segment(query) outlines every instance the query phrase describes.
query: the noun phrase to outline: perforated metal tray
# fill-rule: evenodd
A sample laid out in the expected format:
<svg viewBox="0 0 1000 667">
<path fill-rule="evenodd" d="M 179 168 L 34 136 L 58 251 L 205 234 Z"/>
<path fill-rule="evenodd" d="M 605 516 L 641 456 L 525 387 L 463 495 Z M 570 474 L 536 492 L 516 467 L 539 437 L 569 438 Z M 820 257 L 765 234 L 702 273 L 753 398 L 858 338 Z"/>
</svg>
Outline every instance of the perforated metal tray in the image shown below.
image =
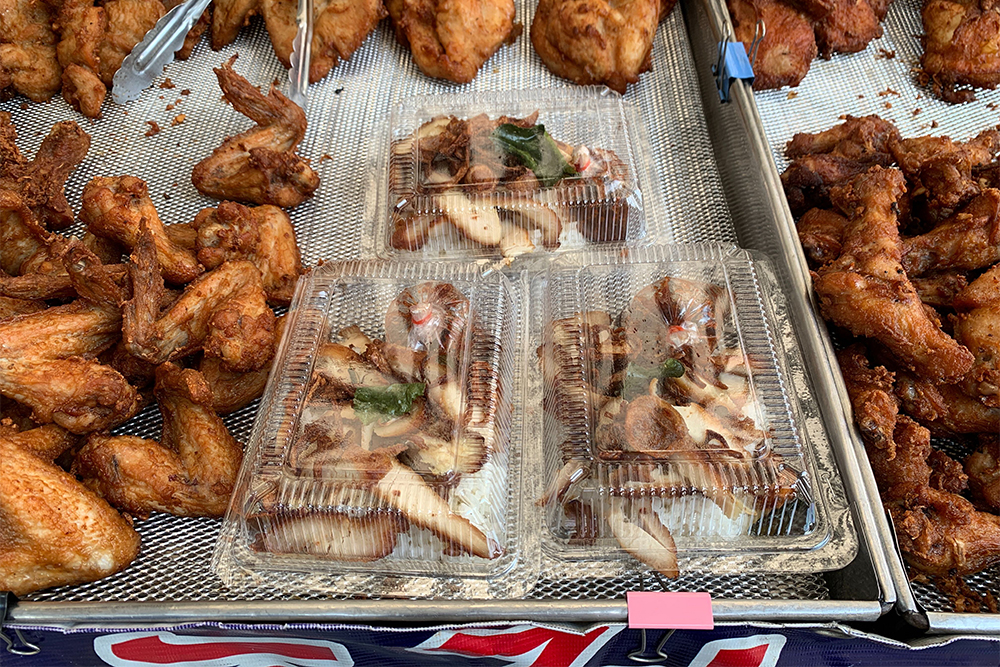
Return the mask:
<svg viewBox="0 0 1000 667">
<path fill-rule="evenodd" d="M 548 576 L 544 567 L 529 600 L 468 604 L 433 601 L 348 600 L 319 594 L 300 594 L 291 599 L 269 588 L 225 588 L 208 567 L 220 526 L 219 521 L 155 516 L 137 525 L 144 543 L 138 560 L 122 573 L 92 584 L 51 590 L 29 595 L 11 610 L 10 620 L 24 624 L 54 622 L 135 623 L 214 619 L 246 620 L 259 617 L 332 620 L 475 619 L 619 620 L 625 617 L 624 593 L 629 590 L 700 590 L 713 594 L 716 620 L 875 620 L 893 600 L 883 558 L 871 536 L 873 531 L 853 469 L 857 459 L 828 436 L 818 401 L 825 394 L 815 389 L 804 364 L 789 367 L 790 391 L 803 398 L 803 427 L 817 449 L 820 482 L 839 489 L 838 461 L 848 486 L 830 495 L 840 510 L 848 508 L 863 536 L 861 553 L 848 568 L 829 574 L 746 574 L 719 576 L 685 575 L 668 583 L 642 570 L 603 580 L 566 581 Z M 666 19 L 655 36 L 653 69 L 625 97 L 641 107 L 659 186 L 666 218 L 674 221 L 659 242 L 734 242 L 754 229 L 767 237 L 756 245 L 774 258 L 782 256 L 781 228 L 767 212 L 740 198 L 747 178 L 752 192 L 765 192 L 758 167 L 746 147 L 718 162 L 732 136 L 745 143 L 747 132 L 740 119 L 725 111 L 720 115 L 709 72 L 717 39 L 704 6 L 694 1 Z M 273 55 L 262 23 L 253 22 L 232 47 L 213 53 L 203 41 L 188 61 L 171 64 L 165 73 L 175 87 L 162 89 L 163 76 L 139 100 L 125 107 L 105 106 L 103 119 L 85 122 L 58 98 L 47 104 L 23 104 L 21 97 L 0 105 L 0 110 L 11 111 L 25 150 L 32 154 L 53 122 L 76 118 L 94 138 L 91 152 L 67 184 L 68 201 L 78 207 L 83 186 L 93 175 L 134 174 L 147 180 L 164 222 L 186 222 L 212 201 L 198 194 L 190 183 L 191 168 L 221 141 L 251 125 L 223 102 L 211 68 L 240 53 L 235 69 L 255 84 L 286 83 L 286 74 Z M 550 74 L 532 50 L 527 35 L 489 60 L 473 83 L 462 87 L 431 80 L 420 74 L 387 25 L 381 25 L 354 56 L 309 90 L 309 128 L 300 150 L 323 178 L 315 198 L 291 211 L 305 263 L 358 257 L 364 228 L 360 218 L 366 193 L 360 174 L 366 167 L 363 145 L 392 106 L 405 96 L 467 90 L 490 90 L 572 85 Z M 780 324 L 788 345 L 817 336 L 804 307 L 804 292 L 778 267 L 789 304 Z M 160 419 L 154 407 L 129 424 L 129 433 L 157 438 Z M 227 419 L 236 437 L 247 439 L 257 407 L 252 405 Z M 518 0 L 518 19 L 529 27 L 535 2 Z M 146 138 L 147 120 L 158 122 L 161 132 Z"/>
<path fill-rule="evenodd" d="M 753 95 L 769 150 L 779 173 L 788 165 L 783 148 L 796 132 L 820 132 L 838 123 L 844 113 L 857 116 L 876 114 L 895 123 L 903 137 L 946 134 L 956 140 L 965 140 L 1000 122 L 1000 90 L 976 92 L 976 101 L 960 105 L 949 104 L 933 96 L 929 89 L 918 85 L 914 69 L 919 65 L 922 49 L 919 36 L 923 33 L 919 0 L 895 0 L 883 25 L 884 37 L 872 41 L 865 52 L 836 55 L 829 60 L 815 59 L 807 76 L 797 88 L 758 92 Z M 898 590 L 900 611 L 915 624 L 935 632 L 1000 632 L 1000 614 L 955 614 L 948 598 L 930 584 L 909 583 L 904 565 L 889 536 L 885 536 L 892 552 L 890 561 Z M 1000 597 L 1000 568 L 996 567 L 967 578 L 966 582 L 974 592 Z M 850 432 L 858 448 L 862 446 L 853 427 Z M 872 496 L 876 508 L 882 510 L 876 491 Z"/>
</svg>

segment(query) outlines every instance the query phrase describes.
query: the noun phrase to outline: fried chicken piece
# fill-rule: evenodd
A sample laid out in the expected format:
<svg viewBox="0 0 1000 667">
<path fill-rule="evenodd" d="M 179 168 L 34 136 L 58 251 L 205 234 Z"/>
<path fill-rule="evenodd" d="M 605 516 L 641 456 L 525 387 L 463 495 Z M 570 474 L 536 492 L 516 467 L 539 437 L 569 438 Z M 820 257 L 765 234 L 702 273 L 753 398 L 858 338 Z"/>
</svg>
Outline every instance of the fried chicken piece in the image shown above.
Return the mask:
<svg viewBox="0 0 1000 667">
<path fill-rule="evenodd" d="M 907 562 L 918 571 L 941 576 L 955 575 L 966 576 L 979 572 L 1000 562 L 1000 516 L 977 511 L 969 501 L 958 495 L 937 490 L 921 484 L 908 483 L 895 486 L 884 495 L 886 507 L 893 519 L 900 548 Z"/>
<path fill-rule="evenodd" d="M 381 19 L 387 15 L 381 0 L 314 0 L 314 20 L 309 77 L 310 84 L 323 79 L 341 60 L 346 61 L 363 43 Z M 293 42 L 297 29 L 296 14 L 298 9 L 296 0 L 260 0 L 258 5 L 263 16 L 276 56 L 285 67 L 289 68 Z"/>
<path fill-rule="evenodd" d="M 211 22 L 211 48 L 217 51 L 232 43 L 238 35 L 240 30 L 249 23 L 249 18 L 260 11 L 258 0 L 215 0 Z"/>
<path fill-rule="evenodd" d="M 893 446 L 894 456 L 890 459 L 884 449 L 877 449 L 866 442 L 866 449 L 875 479 L 879 489 L 884 492 L 899 483 L 916 483 L 928 486 L 933 471 L 928 462 L 928 458 L 932 453 L 929 431 L 904 415 L 898 418 L 893 435 Z"/>
<path fill-rule="evenodd" d="M 970 91 L 955 91 L 956 86 L 967 85 L 980 88 L 994 89 L 1000 81 L 1000 11 L 991 0 L 924 0 L 921 14 L 925 32 L 924 51 L 921 61 L 921 78 L 932 86 L 933 91 L 949 102 L 966 102 L 975 98 Z"/>
<path fill-rule="evenodd" d="M 901 140 L 901 135 L 893 123 L 882 119 L 876 115 L 857 117 L 848 115 L 842 123 L 827 130 L 814 133 L 796 133 L 785 147 L 785 156 L 791 159 L 817 153 L 829 154 L 886 166 L 891 165 L 895 158 L 892 152 L 893 144 Z"/>
<path fill-rule="evenodd" d="M 832 154 L 817 153 L 795 158 L 781 175 L 782 183 L 791 212 L 797 216 L 812 208 L 829 209 L 832 205 L 830 198 L 830 190 L 867 171 L 873 164 L 868 160 L 847 158 Z"/>
<path fill-rule="evenodd" d="M 114 74 L 118 71 L 124 59 L 165 13 L 164 7 L 160 0 L 106 0 L 104 7 L 107 24 L 107 30 L 101 43 L 98 55 L 100 66 L 100 78 L 107 87 L 112 87 Z"/>
<path fill-rule="evenodd" d="M 968 281 L 964 273 L 956 270 L 946 270 L 944 271 L 934 271 L 922 276 L 909 276 L 910 280 L 924 304 L 934 307 L 951 307 L 956 296 L 967 287 Z"/>
<path fill-rule="evenodd" d="M 929 378 L 944 382 L 959 380 L 973 364 L 973 355 L 945 333 L 928 314 L 901 266 L 901 248 L 894 210 L 894 203 L 904 190 L 903 173 L 876 166 L 833 192 L 832 197 L 850 221 L 845 230 L 841 257 L 813 273 L 813 281 L 824 317 L 856 334 L 879 340 L 908 367 Z"/>
<path fill-rule="evenodd" d="M 55 465 L 52 460 L 73 443 L 57 426 L 44 426 L 16 434 L 0 433 L 0 524 L 4 540 L 0 540 L 0 588 L 21 595 L 49 587 L 94 581 L 124 569 L 138 554 L 140 540 L 130 523 L 70 475 Z"/>
<path fill-rule="evenodd" d="M 118 372 L 97 362 L 77 357 L 62 359 L 48 359 L 32 357 L 11 358 L 0 356 L 0 394 L 29 406 L 33 409 L 32 419 L 39 424 L 56 423 L 72 433 L 81 434 L 107 429 L 122 423 L 135 414 L 138 405 L 136 392 Z"/>
<path fill-rule="evenodd" d="M 296 206 L 311 196 L 319 184 L 319 176 L 294 151 L 305 135 L 306 119 L 304 111 L 273 87 L 266 97 L 231 68 L 236 56 L 215 71 L 226 98 L 236 110 L 257 122 L 253 128 L 228 139 L 208 157 L 197 164 L 192 173 L 192 182 L 201 193 L 214 197 L 256 204 L 271 204 L 287 208 Z"/>
<path fill-rule="evenodd" d="M 842 238 L 844 229 L 849 221 L 836 211 L 814 208 L 806 212 L 797 223 L 798 237 L 807 257 L 813 265 L 820 266 L 834 260 L 840 256 L 842 247 Z"/>
<path fill-rule="evenodd" d="M 956 461 L 941 450 L 933 450 L 926 460 L 931 470 L 929 487 L 955 494 L 960 494 L 968 488 L 968 475 L 966 475 L 960 462 Z"/>
<path fill-rule="evenodd" d="M 902 265 L 910 277 L 922 275 L 930 270 L 951 269 L 973 270 L 990 266 L 1000 260 L 1000 190 L 986 189 L 961 210 L 939 224 L 926 234 L 903 239 Z"/>
<path fill-rule="evenodd" d="M 270 372 L 270 365 L 266 364 L 259 369 L 243 373 L 234 372 L 226 369 L 222 360 L 217 357 L 204 355 L 200 363 L 198 369 L 210 386 L 213 396 L 213 407 L 216 412 L 223 415 L 234 412 L 246 406 L 263 394 Z M 274 348 L 275 352 L 280 343 L 287 317 L 283 316 L 276 320 Z"/>
<path fill-rule="evenodd" d="M 619 498 L 611 499 L 605 517 L 615 537 L 623 549 L 640 561 L 648 565 L 665 577 L 676 578 L 679 574 L 675 542 L 671 533 L 661 522 L 652 507 L 652 498 L 634 498 L 628 503 L 630 511 L 626 513 L 626 502 Z"/>
<path fill-rule="evenodd" d="M 11 156 L 0 162 L 0 190 L 8 190 L 18 195 L 25 206 L 31 209 L 40 224 L 50 229 L 61 229 L 73 224 L 75 216 L 65 197 L 64 188 L 66 180 L 79 163 L 83 161 L 89 150 L 91 138 L 77 123 L 70 121 L 56 123 L 42 142 L 33 160 L 27 162 L 12 143 L 16 135 L 9 116 L 0 114 L 0 126 L 6 126 L 6 131 L 0 133 L 0 148 L 0 156 Z"/>
<path fill-rule="evenodd" d="M 658 0 L 540 0 L 536 9 L 530 33 L 533 48 L 551 73 L 582 85 L 603 84 L 623 94 L 629 84 L 638 83 L 639 75 L 652 68 L 651 50 L 659 20 L 660 6 Z M 514 7 L 511 1 L 506 22 L 507 32 L 498 31 L 494 36 L 496 47 L 507 38 L 514 12 Z"/>
<path fill-rule="evenodd" d="M 968 396 L 959 386 L 935 383 L 905 372 L 897 372 L 895 391 L 904 411 L 930 430 L 932 434 L 938 437 L 952 437 L 1000 430 L 1000 408 L 986 406 L 978 399 Z"/>
<path fill-rule="evenodd" d="M 4 296 L 0 296 L 0 320 L 45 310 L 47 306 L 43 301 L 12 298 Z"/>
<path fill-rule="evenodd" d="M 197 231 L 196 247 L 198 260 L 210 271 L 226 261 L 245 260 L 252 262 L 261 272 L 265 291 L 269 302 L 276 305 L 290 305 L 298 278 L 303 272 L 294 229 L 290 219 L 284 211 L 274 206 L 247 207 L 233 202 L 223 202 L 216 208 L 206 208 L 199 212 L 193 224 Z"/>
<path fill-rule="evenodd" d="M 99 118 L 101 106 L 106 95 L 106 85 L 100 78 L 101 69 L 99 53 L 108 26 L 104 8 L 95 6 L 93 0 L 64 0 L 57 16 L 55 26 L 59 34 L 59 41 L 56 48 L 59 62 L 63 69 L 61 82 L 63 98 L 87 118 Z"/>
<path fill-rule="evenodd" d="M 974 281 L 956 297 L 956 308 L 970 309 L 951 317 L 955 338 L 971 350 L 975 357 L 975 362 L 963 382 L 963 389 L 968 395 L 979 398 L 985 405 L 996 408 L 1000 406 L 1000 286 L 1000 264 L 997 264 Z"/>
<path fill-rule="evenodd" d="M 831 10 L 814 24 L 819 53 L 822 57 L 827 59 L 834 53 L 855 53 L 865 50 L 871 40 L 881 37 L 883 33 L 878 17 L 868 0 L 833 0 Z"/>
<path fill-rule="evenodd" d="M 893 392 L 894 375 L 883 366 L 872 368 L 869 364 L 864 346 L 860 344 L 855 344 L 837 352 L 838 361 L 852 405 L 854 421 L 858 427 L 865 443 L 878 450 L 885 450 L 886 460 L 892 460 L 895 456 L 895 444 L 894 435 L 898 414 L 898 403 Z"/>
<path fill-rule="evenodd" d="M 185 356 L 200 349 L 223 360 L 230 371 L 244 372 L 260 368 L 270 360 L 273 352 L 275 316 L 267 305 L 259 270 L 252 263 L 244 261 L 226 262 L 189 284 L 179 298 L 161 314 L 163 284 L 157 265 L 151 232 L 143 226 L 145 231 L 132 257 L 131 273 L 134 296 L 123 305 L 123 336 L 128 349 L 134 356 L 155 364 Z"/>
<path fill-rule="evenodd" d="M 968 477 L 969 486 L 975 498 L 985 504 L 987 508 L 995 512 L 1000 512 L 1000 439 L 994 436 L 985 438 L 977 450 L 966 458 L 964 465 L 964 469 Z"/>
<path fill-rule="evenodd" d="M 765 90 L 798 85 L 808 72 L 812 60 L 816 57 L 818 50 L 813 26 L 804 14 L 781 2 L 774 0 L 726 0 L 737 40 L 742 41 L 749 55 L 759 19 L 766 25 L 766 33 L 757 50 L 756 61 L 752 63 L 755 75 L 753 90 Z"/>
<path fill-rule="evenodd" d="M 54 10 L 50 4 L 36 0 L 0 0 L 0 70 L 6 72 L 15 90 L 36 102 L 48 102 L 60 88 L 61 69 L 56 54 L 56 35 L 53 29 Z"/>
<path fill-rule="evenodd" d="M 140 225 L 144 223 L 151 234 L 156 248 L 156 257 L 164 278 L 172 284 L 183 284 L 189 282 L 202 273 L 204 269 L 191 250 L 183 248 L 173 243 L 167 234 L 149 195 L 146 183 L 138 178 L 130 176 L 115 177 L 95 177 L 88 182 L 84 189 L 80 217 L 90 232 L 97 236 L 110 239 L 134 251 L 140 239 Z"/>
<path fill-rule="evenodd" d="M 14 192 L 0 188 L 0 272 L 15 276 L 22 274 L 21 266 L 44 247 L 45 230 L 40 226 L 31 210 L 26 206 L 22 198 Z"/>
<path fill-rule="evenodd" d="M 892 149 L 897 162 L 909 181 L 915 185 L 915 190 L 926 196 L 928 208 L 943 209 L 949 213 L 981 192 L 978 182 L 972 175 L 974 169 L 987 165 L 995 159 L 1000 151 L 1000 130 L 988 129 L 966 142 L 954 142 L 948 137 L 924 137 L 903 139 L 892 143 Z"/>
<path fill-rule="evenodd" d="M 200 516 L 219 517 L 225 513 L 242 459 L 242 447 L 230 434 L 212 407 L 212 392 L 202 376 L 194 369 L 182 369 L 170 362 L 157 366 L 155 394 L 163 417 L 162 441 L 157 442 L 132 436 L 91 435 L 74 462 L 73 472 L 81 477 L 85 485 L 120 509 L 136 516 L 146 516 L 154 510 L 181 516 Z"/>
<path fill-rule="evenodd" d="M 210 8 L 205 10 L 188 32 L 183 43 L 182 47 L 175 52 L 175 59 L 183 61 L 188 59 L 203 35 L 210 27 L 212 19 L 212 9 Z M 182 4 L 184 0 L 162 0 L 165 12 L 168 12 L 178 5 Z M 212 3 L 217 7 L 218 3 Z"/>
<path fill-rule="evenodd" d="M 121 333 L 121 313 L 102 304 L 96 304 L 80 299 L 71 303 L 11 317 L 0 323 L 0 358 L 21 358 L 58 359 L 76 356 L 95 356 L 112 345 Z"/>
</svg>

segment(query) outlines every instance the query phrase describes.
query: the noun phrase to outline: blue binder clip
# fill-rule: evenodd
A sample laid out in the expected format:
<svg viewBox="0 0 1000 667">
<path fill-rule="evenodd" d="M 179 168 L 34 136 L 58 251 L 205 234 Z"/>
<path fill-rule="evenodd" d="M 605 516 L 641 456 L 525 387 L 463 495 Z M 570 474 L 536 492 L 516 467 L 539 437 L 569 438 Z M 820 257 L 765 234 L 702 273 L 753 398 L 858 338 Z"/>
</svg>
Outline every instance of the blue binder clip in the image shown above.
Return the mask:
<svg viewBox="0 0 1000 667">
<path fill-rule="evenodd" d="M 721 102 L 730 102 L 730 88 L 733 81 L 740 79 L 752 84 L 754 75 L 751 62 L 755 62 L 758 49 L 764 37 L 766 29 L 762 20 L 758 20 L 749 57 L 743 43 L 738 41 L 730 41 L 730 34 L 728 28 L 722 42 L 719 43 L 719 56 L 717 64 L 712 67 Z"/>
</svg>

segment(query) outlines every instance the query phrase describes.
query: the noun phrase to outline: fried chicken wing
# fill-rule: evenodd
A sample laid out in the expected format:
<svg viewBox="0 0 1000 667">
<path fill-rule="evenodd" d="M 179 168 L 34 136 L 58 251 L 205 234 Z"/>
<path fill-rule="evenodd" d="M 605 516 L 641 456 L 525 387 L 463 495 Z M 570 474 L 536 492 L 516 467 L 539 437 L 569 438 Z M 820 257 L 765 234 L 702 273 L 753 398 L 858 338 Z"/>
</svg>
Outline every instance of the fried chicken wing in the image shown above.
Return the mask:
<svg viewBox="0 0 1000 667">
<path fill-rule="evenodd" d="M 271 204 L 287 208 L 298 205 L 313 194 L 319 183 L 319 176 L 294 150 L 305 136 L 306 120 L 304 111 L 273 87 L 267 97 L 231 68 L 235 58 L 214 70 L 227 100 L 240 112 L 257 122 L 253 128 L 228 139 L 208 157 L 197 164 L 192 171 L 192 182 L 201 193 L 214 197 L 256 204 Z"/>
<path fill-rule="evenodd" d="M 791 159 L 817 153 L 829 154 L 850 159 L 860 160 L 888 167 L 894 160 L 892 149 L 893 144 L 901 140 L 900 133 L 893 123 L 882 119 L 875 115 L 856 117 L 848 115 L 842 123 L 827 130 L 814 133 L 796 133 L 785 147 L 785 156 Z"/>
<path fill-rule="evenodd" d="M 56 426 L 44 426 L 16 434 L 0 433 L 0 537 L 0 588 L 21 595 L 49 587 L 82 583 L 96 580 L 123 569 L 136 558 L 139 548 L 139 537 L 130 524 L 106 503 L 53 463 L 53 459 L 71 444 Z"/>
<path fill-rule="evenodd" d="M 834 191 L 833 199 L 851 220 L 845 230 L 841 257 L 815 272 L 813 281 L 824 317 L 858 335 L 876 339 L 884 344 L 905 364 L 924 376 L 942 381 L 955 381 L 963 377 L 973 364 L 973 355 L 948 335 L 930 317 L 904 272 L 901 263 L 902 254 L 894 209 L 895 202 L 904 190 L 902 172 L 876 167 Z"/>
<path fill-rule="evenodd" d="M 933 489 L 925 485 L 909 483 L 896 485 L 885 494 L 886 507 L 894 521 L 900 548 L 907 562 L 917 570 L 933 575 L 946 576 L 950 575 L 965 576 L 981 571 L 1000 562 L 1000 516 L 978 511 L 969 501 L 958 495 Z"/>
<path fill-rule="evenodd" d="M 48 102 L 59 89 L 61 72 L 56 52 L 57 37 L 53 29 L 54 10 L 51 4 L 37 0 L 0 0 L 0 71 L 6 72 L 15 90 L 36 102 Z"/>
<path fill-rule="evenodd" d="M 26 206 L 22 198 L 14 192 L 0 188 L 0 270 L 9 275 L 18 276 L 22 273 L 21 266 L 43 248 L 45 231 L 39 224 L 31 210 Z"/>
<path fill-rule="evenodd" d="M 217 208 L 207 208 L 199 212 L 193 224 L 197 229 L 196 245 L 198 260 L 210 271 L 226 261 L 245 260 L 252 262 L 260 270 L 269 302 L 276 305 L 290 305 L 298 278 L 303 272 L 294 229 L 287 214 L 276 206 L 263 206 L 251 208 L 232 202 L 224 202 Z"/>
<path fill-rule="evenodd" d="M 78 300 L 71 303 L 11 317 L 0 323 L 0 358 L 17 358 L 28 357 L 48 359 L 67 358 L 73 356 L 95 356 L 114 344 L 121 331 L 121 312 L 82 300 Z"/>
<path fill-rule="evenodd" d="M 198 371 L 166 363 L 157 367 L 155 392 L 163 418 L 163 433 L 161 443 L 130 436 L 91 435 L 74 462 L 73 472 L 81 477 L 85 485 L 117 507 L 133 515 L 144 516 L 155 510 L 182 516 L 222 516 L 227 508 L 242 458 L 242 447 L 230 434 L 212 407 L 212 391 Z"/>
<path fill-rule="evenodd" d="M 174 243 L 167 234 L 149 195 L 146 183 L 138 178 L 130 176 L 115 177 L 95 177 L 88 182 L 84 189 L 80 217 L 90 232 L 97 236 L 110 239 L 132 250 L 137 246 L 140 236 L 140 225 L 144 224 L 151 234 L 156 248 L 156 257 L 164 278 L 172 284 L 183 284 L 191 281 L 205 271 L 193 252 Z"/>
<path fill-rule="evenodd" d="M 233 42 L 238 35 L 241 28 L 248 24 L 250 17 L 258 13 L 260 9 L 258 0 L 215 0 L 212 14 L 211 27 L 211 49 L 219 50 Z"/>
<path fill-rule="evenodd" d="M 777 0 L 726 0 L 737 40 L 741 41 L 749 53 L 758 29 L 758 21 L 762 20 L 766 27 L 766 33 L 757 50 L 756 61 L 752 63 L 755 75 L 753 90 L 765 90 L 798 85 L 808 72 L 812 60 L 816 57 L 818 50 L 813 26 L 806 15 Z"/>
<path fill-rule="evenodd" d="M 164 14 L 165 10 L 160 0 L 106 0 L 103 5 L 107 23 L 107 31 L 101 44 L 98 54 L 100 65 L 100 78 L 107 87 L 112 86 L 114 74 L 118 71 L 124 59 Z"/>
<path fill-rule="evenodd" d="M 994 436 L 985 439 L 978 449 L 967 457 L 964 464 L 965 471 L 968 476 L 969 486 L 975 498 L 983 503 L 994 512 L 1000 512 L 1000 440 Z"/>
<path fill-rule="evenodd" d="M 816 266 L 821 266 L 839 257 L 841 253 L 843 232 L 849 221 L 836 211 L 814 208 L 806 212 L 797 223 L 797 230 L 799 239 L 808 259 Z"/>
<path fill-rule="evenodd" d="M 309 81 L 315 83 L 323 78 L 342 60 L 347 60 L 359 48 L 381 19 L 387 15 L 381 0 L 314 0 L 314 23 L 311 50 Z M 297 30 L 296 13 L 298 3 L 294 0 L 258 0 L 258 5 L 263 16 L 276 55 L 285 67 L 289 67 L 293 41 Z M 245 4 L 234 9 L 248 11 Z M 230 20 L 236 20 L 235 14 Z"/>
<path fill-rule="evenodd" d="M 32 419 L 39 424 L 55 423 L 73 433 L 82 434 L 110 428 L 123 422 L 135 414 L 138 399 L 135 389 L 116 371 L 95 361 L 74 357 L 65 359 L 19 358 L 0 357 L 0 394 L 29 406 L 33 411 Z"/>
<path fill-rule="evenodd" d="M 510 44 L 520 33 L 520 25 L 514 25 L 515 9 L 513 0 L 387 0 L 386 7 L 393 23 L 397 40 L 405 46 L 409 46 L 415 63 L 425 75 L 460 83 L 471 82 L 485 62 L 505 43 Z"/>
<path fill-rule="evenodd" d="M 873 368 L 869 365 L 864 346 L 860 344 L 855 344 L 837 352 L 837 358 L 852 405 L 854 421 L 858 427 L 866 444 L 876 449 L 885 450 L 885 457 L 891 461 L 895 456 L 895 443 L 893 435 L 896 428 L 898 413 L 898 404 L 893 391 L 894 375 L 883 366 Z"/>
<path fill-rule="evenodd" d="M 967 287 L 968 281 L 963 272 L 955 270 L 945 270 L 943 271 L 933 271 L 923 276 L 909 276 L 910 280 L 924 304 L 935 307 L 951 307 L 956 296 Z M 905 239 L 904 241 L 904 262 L 905 260 Z"/>
<path fill-rule="evenodd" d="M 155 364 L 185 356 L 200 349 L 223 360 L 230 371 L 243 372 L 260 368 L 270 360 L 273 352 L 275 316 L 266 303 L 260 272 L 252 263 L 244 261 L 226 262 L 189 284 L 179 298 L 161 314 L 163 283 L 158 271 L 151 233 L 146 229 L 134 253 L 131 269 L 134 296 L 123 305 L 123 336 L 128 349 L 134 356 Z"/>
<path fill-rule="evenodd" d="M 213 407 L 218 414 L 228 414 L 244 407 L 263 394 L 271 368 L 267 363 L 259 369 L 243 373 L 227 370 L 223 361 L 218 357 L 204 355 L 200 363 L 198 369 L 212 390 L 213 398 Z M 285 316 L 277 318 L 275 333 L 275 350 L 279 344 L 284 328 Z"/>
<path fill-rule="evenodd" d="M 904 139 L 893 143 L 892 148 L 897 162 L 907 177 L 926 198 L 928 207 L 933 210 L 940 209 L 947 215 L 979 193 L 981 189 L 973 175 L 973 169 L 987 165 L 995 158 L 1000 150 L 1000 130 L 988 129 L 966 142 L 955 142 L 947 137 L 925 137 Z"/>
<path fill-rule="evenodd" d="M 799 215 L 812 208 L 827 209 L 831 207 L 830 192 L 832 188 L 845 183 L 868 170 L 874 164 L 866 159 L 847 158 L 833 154 L 815 153 L 795 158 L 782 174 L 781 180 L 792 214 Z"/>
<path fill-rule="evenodd" d="M 7 319 L 19 315 L 23 315 L 36 312 L 43 310 L 47 307 L 45 303 L 41 301 L 6 297 L 7 296 L 0 296 L 0 320 Z"/>
<path fill-rule="evenodd" d="M 307 509 L 296 509 L 272 514 L 264 513 L 249 519 L 258 535 L 259 542 L 254 548 L 271 553 L 286 554 L 305 554 L 338 561 L 355 562 L 371 562 L 387 556 L 396 548 L 397 535 L 407 529 L 408 523 L 402 516 L 394 512 L 343 513 L 334 511 L 320 512 Z"/>
<path fill-rule="evenodd" d="M 977 397 L 987 406 L 1000 408 L 1000 288 L 1000 263 L 978 278 L 956 297 L 956 306 L 967 310 L 952 317 L 955 339 L 970 349 L 975 357 L 975 362 L 963 383 L 964 390 L 971 396 Z"/>
<path fill-rule="evenodd" d="M 603 84 L 624 94 L 628 85 L 638 83 L 639 75 L 651 69 L 651 50 L 659 19 L 660 6 L 657 0 L 539 0 L 530 32 L 533 47 L 547 68 L 555 74 L 582 85 Z M 514 9 L 511 1 L 507 26 L 513 18 Z M 508 35 L 502 34 L 496 42 L 497 47 Z"/>
<path fill-rule="evenodd" d="M 922 235 L 903 239 L 903 267 L 911 278 L 925 273 L 930 270 L 951 269 L 973 270 L 990 266 L 1000 260 L 1000 190 L 987 189 L 973 199 L 962 210 L 946 219 L 929 232 Z"/>
<path fill-rule="evenodd" d="M 65 197 L 64 186 L 69 175 L 86 156 L 90 146 L 91 137 L 75 122 L 67 121 L 56 123 L 42 142 L 33 160 L 25 160 L 12 144 L 15 134 L 8 115 L 0 114 L 0 126 L 7 126 L 7 131 L 0 135 L 0 142 L 9 144 L 0 148 L 0 154 L 10 155 L 11 159 L 0 161 L 0 190 L 8 190 L 18 195 L 25 206 L 31 209 L 41 224 L 50 229 L 61 229 L 73 224 L 75 216 Z"/>
<path fill-rule="evenodd" d="M 930 430 L 933 435 L 940 437 L 952 437 L 980 433 L 997 432 L 1000 428 L 1000 408 L 989 407 L 979 400 L 967 395 L 959 386 L 935 383 L 905 372 L 897 372 L 896 377 L 895 393 L 900 400 L 904 411 Z"/>
<path fill-rule="evenodd" d="M 975 98 L 967 91 L 956 91 L 954 87 L 964 85 L 992 89 L 1000 82 L 1000 11 L 991 0 L 924 0 L 921 14 L 925 32 L 923 56 L 921 60 L 922 76 L 931 85 L 934 92 L 950 102 L 964 102 Z"/>
</svg>

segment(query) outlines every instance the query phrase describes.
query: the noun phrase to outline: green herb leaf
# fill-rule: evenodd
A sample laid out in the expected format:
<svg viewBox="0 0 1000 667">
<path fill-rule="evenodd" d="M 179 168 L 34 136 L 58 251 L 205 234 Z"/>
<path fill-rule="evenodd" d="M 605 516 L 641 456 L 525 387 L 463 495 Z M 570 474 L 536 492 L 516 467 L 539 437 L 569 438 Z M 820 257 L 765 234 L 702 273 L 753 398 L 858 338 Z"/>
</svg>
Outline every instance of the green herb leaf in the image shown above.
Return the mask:
<svg viewBox="0 0 1000 667">
<path fill-rule="evenodd" d="M 510 123 L 499 125 L 492 135 L 495 143 L 501 152 L 514 157 L 533 172 L 543 186 L 550 187 L 566 176 L 570 176 L 577 173 L 574 167 L 565 160 L 552 137 L 546 131 L 544 125 L 539 124 L 528 128 L 524 128 Z"/>
<path fill-rule="evenodd" d="M 678 378 L 683 376 L 685 372 L 685 366 L 678 360 L 673 358 L 669 358 L 660 365 L 649 367 L 642 367 L 633 363 L 628 366 L 627 371 L 627 375 L 648 379 Z"/>
<path fill-rule="evenodd" d="M 424 395 L 426 383 L 400 383 L 381 387 L 360 387 L 356 389 L 353 404 L 354 411 L 363 424 L 370 424 L 377 421 L 384 422 L 407 414 L 412 408 L 415 399 Z"/>
</svg>

